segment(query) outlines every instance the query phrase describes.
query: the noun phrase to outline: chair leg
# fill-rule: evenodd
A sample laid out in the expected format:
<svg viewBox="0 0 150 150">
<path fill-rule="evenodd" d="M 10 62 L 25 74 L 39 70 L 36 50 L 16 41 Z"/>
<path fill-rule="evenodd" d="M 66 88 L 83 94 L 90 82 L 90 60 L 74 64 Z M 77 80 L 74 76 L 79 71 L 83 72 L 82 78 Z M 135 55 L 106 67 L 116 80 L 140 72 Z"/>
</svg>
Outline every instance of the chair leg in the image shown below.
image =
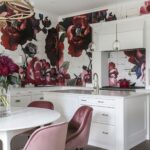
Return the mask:
<svg viewBox="0 0 150 150">
<path fill-rule="evenodd" d="M 83 150 L 83 148 L 80 148 L 80 150 Z"/>
</svg>

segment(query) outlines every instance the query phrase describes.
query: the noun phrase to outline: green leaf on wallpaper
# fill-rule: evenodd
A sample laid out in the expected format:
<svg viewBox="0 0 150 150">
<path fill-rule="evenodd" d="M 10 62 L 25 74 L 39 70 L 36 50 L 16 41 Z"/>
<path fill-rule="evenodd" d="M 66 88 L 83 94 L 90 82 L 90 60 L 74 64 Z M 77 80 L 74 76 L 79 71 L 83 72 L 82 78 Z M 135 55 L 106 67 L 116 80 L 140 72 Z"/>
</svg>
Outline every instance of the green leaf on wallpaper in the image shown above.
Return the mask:
<svg viewBox="0 0 150 150">
<path fill-rule="evenodd" d="M 66 37 L 66 33 L 62 33 L 60 36 L 60 42 L 64 42 L 64 41 Z"/>
<path fill-rule="evenodd" d="M 40 20 L 43 20 L 43 14 L 39 13 L 39 16 Z"/>
<path fill-rule="evenodd" d="M 59 27 L 60 31 L 66 31 L 66 30 L 63 26 L 59 24 Z"/>
<path fill-rule="evenodd" d="M 68 70 L 70 65 L 70 62 L 69 61 L 65 61 L 60 68 L 62 68 L 66 70 Z"/>
<path fill-rule="evenodd" d="M 10 75 L 12 76 L 8 76 L 8 79 L 9 83 L 13 84 L 11 85 L 16 84 L 20 84 L 20 79 L 19 81 L 18 77 L 14 76 Z"/>
</svg>

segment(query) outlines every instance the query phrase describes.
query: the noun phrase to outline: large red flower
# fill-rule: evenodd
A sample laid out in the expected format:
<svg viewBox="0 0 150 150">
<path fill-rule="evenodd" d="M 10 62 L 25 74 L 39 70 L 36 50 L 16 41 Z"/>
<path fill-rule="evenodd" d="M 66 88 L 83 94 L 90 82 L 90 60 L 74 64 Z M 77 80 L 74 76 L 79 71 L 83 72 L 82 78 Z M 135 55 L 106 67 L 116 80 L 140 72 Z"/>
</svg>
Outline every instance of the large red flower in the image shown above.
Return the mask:
<svg viewBox="0 0 150 150">
<path fill-rule="evenodd" d="M 6 56 L 0 56 L 0 76 L 8 76 L 14 73 L 17 73 L 19 69 L 18 65 L 17 65 L 12 61 L 13 60 Z"/>
<path fill-rule="evenodd" d="M 50 61 L 52 66 L 59 66 L 60 61 L 62 61 L 63 57 L 63 52 L 64 46 L 63 42 L 60 42 L 59 39 L 59 35 L 58 31 L 54 28 L 52 28 L 48 30 L 48 34 L 46 38 L 46 42 L 45 51 Z"/>
<path fill-rule="evenodd" d="M 29 41 L 36 40 L 36 34 L 41 30 L 40 27 L 40 21 L 33 16 L 34 17 L 24 20 L 18 20 L 13 23 L 7 22 L 7 26 L 1 29 L 2 34 L 1 39 L 1 44 L 6 48 L 4 49 L 12 50 L 12 51 L 16 50 L 19 44 L 22 45 L 26 43 L 29 39 Z"/>
<path fill-rule="evenodd" d="M 12 50 L 12 51 L 16 50 L 19 42 L 20 36 L 20 35 L 16 29 L 10 26 L 6 26 L 6 28 L 2 28 L 1 30 L 2 34 L 1 39 L 1 43 L 5 48 L 6 49 Z"/>
<path fill-rule="evenodd" d="M 35 57 L 28 63 L 27 70 L 27 81 L 28 83 L 32 83 L 36 85 L 45 84 L 47 84 L 46 80 L 47 78 L 46 79 L 47 72 L 50 68 L 50 64 L 44 60 L 45 59 L 40 60 L 36 57 Z"/>
<path fill-rule="evenodd" d="M 77 57 L 81 56 L 83 49 L 87 49 L 90 42 L 91 42 L 92 34 L 91 30 L 92 30 L 88 23 L 88 19 L 87 16 L 83 15 L 81 16 L 77 16 L 73 17 L 73 25 L 70 25 L 67 30 L 67 34 L 69 46 L 69 52 L 68 52 L 71 56 L 76 57 Z"/>
</svg>

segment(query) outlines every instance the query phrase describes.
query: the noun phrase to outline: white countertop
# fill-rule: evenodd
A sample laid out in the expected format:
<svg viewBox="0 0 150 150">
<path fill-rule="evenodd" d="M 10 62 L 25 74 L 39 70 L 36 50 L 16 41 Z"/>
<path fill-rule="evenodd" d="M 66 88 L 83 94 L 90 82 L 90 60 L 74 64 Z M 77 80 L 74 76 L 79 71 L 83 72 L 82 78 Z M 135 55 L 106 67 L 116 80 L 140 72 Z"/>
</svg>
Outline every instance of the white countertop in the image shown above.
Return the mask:
<svg viewBox="0 0 150 150">
<path fill-rule="evenodd" d="M 125 91 L 121 91 L 105 90 L 101 90 L 100 89 L 99 94 L 95 94 L 94 95 L 93 90 L 89 89 L 63 89 L 65 90 L 60 90 L 52 91 L 53 93 L 56 92 L 61 94 L 62 93 L 71 94 L 75 94 L 90 95 L 105 96 L 121 97 L 133 97 L 142 95 L 146 95 L 150 93 L 141 92 L 137 92 Z"/>
<path fill-rule="evenodd" d="M 12 88 L 10 91 L 13 93 L 22 91 L 25 92 L 37 91 L 38 93 L 38 91 L 45 92 L 55 92 L 60 93 L 75 94 L 92 95 L 96 95 L 94 94 L 93 93 L 93 88 L 89 87 L 85 87 L 69 86 L 40 86 L 38 87 L 27 87 L 23 88 L 19 87 L 20 88 Z M 137 90 L 136 92 L 130 91 L 124 91 L 120 90 L 122 91 L 105 90 L 100 90 L 98 96 L 107 96 L 124 97 L 130 97 L 134 96 L 150 94 L 150 90 L 148 91 L 143 89 L 141 90 Z"/>
</svg>

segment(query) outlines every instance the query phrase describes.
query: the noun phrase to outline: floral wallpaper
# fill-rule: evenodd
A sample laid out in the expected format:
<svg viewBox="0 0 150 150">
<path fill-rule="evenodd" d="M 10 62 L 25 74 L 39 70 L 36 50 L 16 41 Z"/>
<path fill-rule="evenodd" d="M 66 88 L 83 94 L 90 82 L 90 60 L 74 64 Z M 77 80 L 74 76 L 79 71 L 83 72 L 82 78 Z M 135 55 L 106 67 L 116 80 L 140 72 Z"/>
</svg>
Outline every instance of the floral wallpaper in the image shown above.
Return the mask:
<svg viewBox="0 0 150 150">
<path fill-rule="evenodd" d="M 71 56 L 72 58 L 71 62 L 72 61 L 76 59 L 76 65 L 77 63 L 76 68 L 80 68 L 80 73 L 78 70 L 78 73 L 72 71 L 70 74 L 72 78 L 75 78 L 72 80 L 77 80 L 76 85 L 83 85 L 86 83 L 91 83 L 92 81 L 92 50 L 93 52 L 92 43 L 93 45 L 92 38 L 92 29 L 90 25 L 91 24 L 103 21 L 110 21 L 115 20 L 117 19 L 115 15 L 108 11 L 108 9 L 105 10 L 102 10 L 85 14 L 83 14 L 76 16 L 65 18 L 60 22 L 59 23 L 60 39 L 64 39 L 63 43 L 64 41 L 64 44 L 66 39 L 67 43 L 66 45 L 65 43 L 65 48 L 63 49 L 67 50 L 67 54 L 66 52 L 65 55 Z M 75 65 L 70 63 L 70 67 L 74 67 Z M 83 65 L 82 63 L 82 59 L 84 60 Z"/>
<path fill-rule="evenodd" d="M 145 78 L 146 54 L 146 50 L 143 48 L 139 48 L 137 49 L 125 50 L 117 52 L 111 52 L 109 53 L 108 64 L 109 82 L 109 86 L 118 86 L 119 82 L 119 80 L 125 79 L 130 81 L 131 86 L 132 85 L 144 87 L 145 85 Z"/>
<path fill-rule="evenodd" d="M 93 12 L 65 18 L 55 26 L 52 26 L 52 22 L 49 17 L 44 15 L 40 13 L 36 13 L 33 17 L 25 20 L 18 20 L 9 22 L 9 21 L 0 23 L 0 42 L 2 47 L 7 51 L 15 52 L 19 50 L 23 58 L 23 62 L 20 66 L 19 72 L 22 85 L 23 86 L 30 83 L 34 84 L 35 86 L 48 84 L 49 85 L 73 85 L 82 86 L 87 83 L 91 83 L 92 69 L 92 53 L 93 49 L 92 34 L 92 29 L 91 24 L 100 22 L 116 20 L 120 16 L 112 9 L 102 9 L 104 10 L 95 11 Z M 145 14 L 149 13 L 149 8 L 150 2 L 145 0 L 145 3 L 140 6 L 139 13 L 141 14 Z M 115 62 L 109 63 L 111 67 L 116 69 L 116 73 L 114 73 L 114 77 L 116 80 L 119 75 L 118 69 Z M 137 79 L 141 77 L 138 69 L 135 67 L 135 72 Z M 39 42 L 43 47 L 39 49 Z M 41 53 L 45 53 L 45 57 L 40 55 Z M 127 53 L 126 53 L 126 57 L 132 57 Z M 41 39 L 36 38 L 40 35 L 42 35 Z M 130 63 L 136 66 L 135 62 Z M 127 14 L 122 14 L 127 17 Z"/>
<path fill-rule="evenodd" d="M 25 59 L 19 70 L 20 76 L 22 82 L 22 86 L 24 86 L 27 84 L 31 83 L 35 85 L 41 85 L 50 84 L 55 85 L 58 83 L 62 83 L 60 74 L 65 75 L 64 79 L 69 78 L 69 74 L 68 77 L 66 71 L 64 74 L 60 71 L 59 70 L 59 65 L 58 63 L 62 56 L 60 56 L 59 41 L 58 31 L 55 26 L 55 28 L 51 26 L 51 21 L 46 16 L 45 18 L 43 14 L 39 14 L 38 18 L 34 16 L 28 19 L 22 20 L 17 20 L 9 22 L 6 22 L 4 26 L 0 28 L 1 32 L 1 44 L 5 49 L 6 50 L 17 52 L 20 46 Z M 37 40 L 37 36 L 41 31 L 45 36 L 46 40 L 45 41 L 45 51 L 42 52 L 46 54 L 46 55 L 48 59 L 47 60 L 39 57 L 37 57 L 38 49 L 37 45 L 38 41 Z M 64 66 L 62 70 L 66 68 Z"/>
<path fill-rule="evenodd" d="M 42 14 L 36 14 L 32 17 L 28 19 L 11 21 L 3 22 L 0 29 L 1 33 L 1 46 L 7 51 L 15 52 L 20 48 L 24 59 L 23 63 L 20 67 L 19 72 L 22 85 L 23 86 L 30 83 L 35 85 L 35 86 L 48 84 L 49 85 L 74 85 L 81 86 L 87 83 L 91 83 L 92 69 L 92 28 L 89 24 L 99 22 L 103 20 L 108 21 L 116 19 L 115 15 L 111 13 L 107 16 L 107 10 L 99 11 L 72 17 L 66 18 L 61 22 L 54 27 L 50 19 Z M 37 45 L 38 41 L 37 36 L 42 33 L 45 38 L 41 41 L 46 44 L 43 50 L 47 58 L 39 57 L 38 54 L 39 48 Z M 80 70 L 76 73 L 76 69 L 78 66 L 72 66 L 73 58 L 76 60 L 74 64 L 78 63 Z M 70 71 L 73 70 L 73 72 Z"/>
</svg>

